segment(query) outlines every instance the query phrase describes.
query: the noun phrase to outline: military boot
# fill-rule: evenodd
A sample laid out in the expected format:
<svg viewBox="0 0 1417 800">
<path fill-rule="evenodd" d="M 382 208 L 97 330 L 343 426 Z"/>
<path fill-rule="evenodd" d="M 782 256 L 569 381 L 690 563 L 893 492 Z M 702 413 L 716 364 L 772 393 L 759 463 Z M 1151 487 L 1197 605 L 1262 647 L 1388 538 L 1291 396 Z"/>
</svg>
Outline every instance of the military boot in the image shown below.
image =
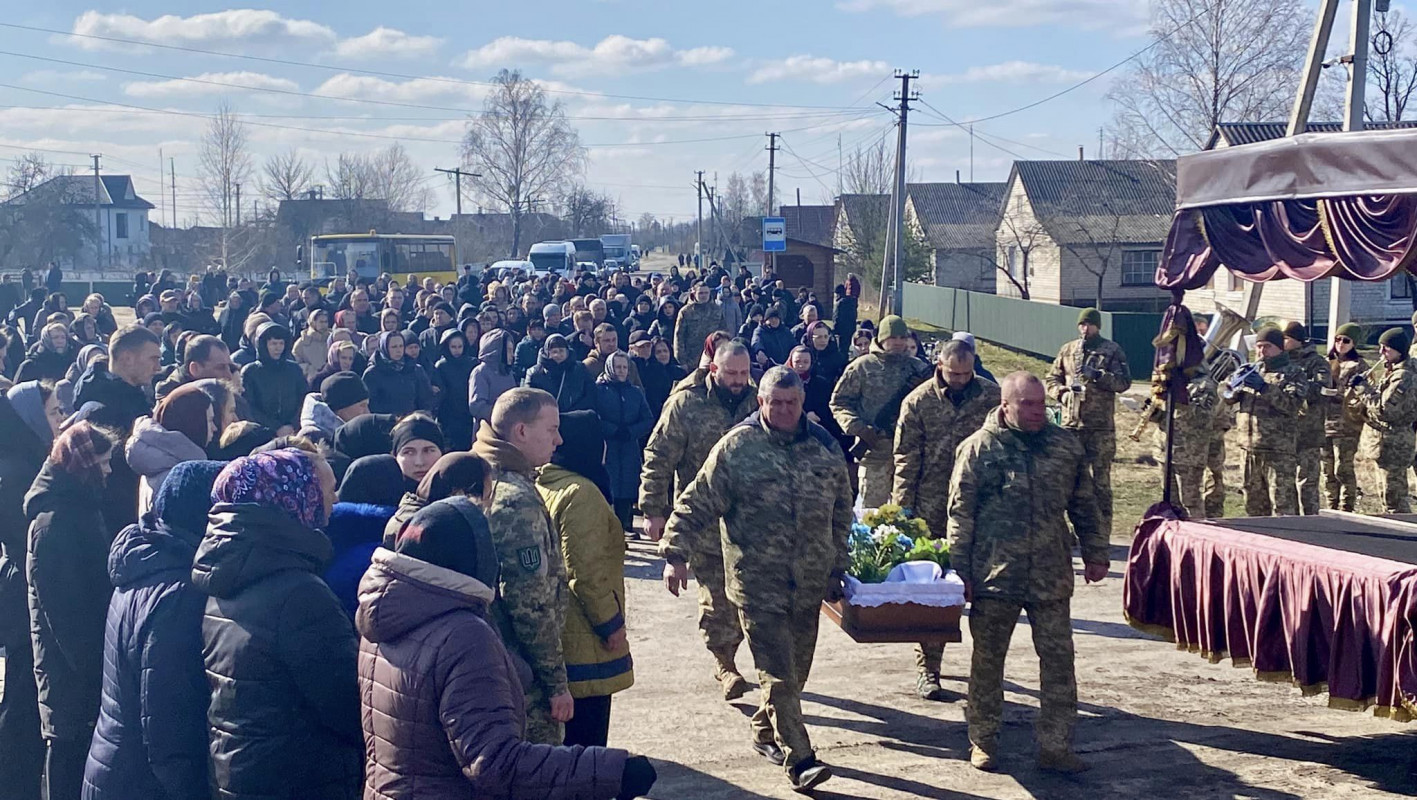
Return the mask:
<svg viewBox="0 0 1417 800">
<path fill-rule="evenodd" d="M 993 772 L 997 770 L 997 765 L 993 747 L 986 748 L 978 745 L 971 745 L 970 752 L 970 763 L 973 768 L 980 771 L 989 772 Z"/>
<path fill-rule="evenodd" d="M 810 793 L 813 789 L 832 777 L 833 773 L 830 768 L 816 759 L 815 755 L 812 755 L 794 765 L 788 770 L 790 783 L 794 792 L 805 794 Z"/>
<path fill-rule="evenodd" d="M 918 675 L 916 689 L 917 694 L 921 699 L 939 702 L 947 699 L 947 695 L 940 683 L 939 673 L 921 671 Z"/>
<path fill-rule="evenodd" d="M 1090 765 L 1070 750 L 1052 751 L 1043 750 L 1038 754 L 1038 767 L 1043 770 L 1067 774 L 1081 773 L 1090 769 Z"/>
<path fill-rule="evenodd" d="M 725 701 L 731 701 L 743 697 L 747 692 L 749 687 L 747 682 L 739 672 L 732 654 L 714 653 L 716 664 L 715 676 L 721 687 Z"/>
</svg>

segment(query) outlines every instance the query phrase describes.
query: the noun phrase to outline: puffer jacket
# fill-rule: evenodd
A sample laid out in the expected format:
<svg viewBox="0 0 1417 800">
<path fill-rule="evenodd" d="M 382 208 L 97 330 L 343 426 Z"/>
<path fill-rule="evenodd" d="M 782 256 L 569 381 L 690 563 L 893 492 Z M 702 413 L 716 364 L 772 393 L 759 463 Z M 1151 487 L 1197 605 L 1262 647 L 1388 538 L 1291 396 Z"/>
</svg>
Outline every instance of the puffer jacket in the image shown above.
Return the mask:
<svg viewBox="0 0 1417 800">
<path fill-rule="evenodd" d="M 108 558 L 108 570 L 114 589 L 108 610 L 104 642 L 104 678 L 100 714 L 85 768 L 84 800 L 127 800 L 134 797 L 155 800 L 202 800 L 209 797 L 206 736 L 206 712 L 209 694 L 203 665 L 201 625 L 206 596 L 190 586 L 191 563 L 202 533 L 175 529 L 147 515 L 137 524 L 126 527 L 115 540 Z"/>
<path fill-rule="evenodd" d="M 241 373 L 243 394 L 250 404 L 251 420 L 275 431 L 284 426 L 298 428 L 300 423 L 299 415 L 307 388 L 306 378 L 299 365 L 289 357 L 289 347 L 279 360 L 270 358 L 267 348 L 270 339 L 279 337 L 290 343 L 292 339 L 289 329 L 274 322 L 261 324 L 257 331 L 256 349 L 258 355 L 256 361 L 243 367 Z"/>
<path fill-rule="evenodd" d="M 559 411 L 593 410 L 596 402 L 593 381 L 584 365 L 573 357 L 568 357 L 566 361 L 558 364 L 543 353 L 538 358 L 537 365 L 527 373 L 525 385 L 546 391 L 557 398 Z"/>
<path fill-rule="evenodd" d="M 641 441 L 648 435 L 655 423 L 643 390 L 627 382 L 617 382 L 604 375 L 597 382 L 597 410 L 606 444 L 605 464 L 609 477 L 612 496 L 617 499 L 622 498 L 632 499 L 638 496 L 642 457 Z"/>
<path fill-rule="evenodd" d="M 295 361 L 300 367 L 306 383 L 327 364 L 327 353 L 329 345 L 329 331 L 319 335 L 313 328 L 307 327 L 294 343 L 291 349 Z"/>
<path fill-rule="evenodd" d="M 506 354 L 509 331 L 498 329 L 484 335 L 479 345 L 478 359 L 480 363 L 473 369 L 470 377 L 468 409 L 475 421 L 490 420 L 493 405 L 500 396 L 517 385 L 516 379 Z"/>
<path fill-rule="evenodd" d="M 102 679 L 104 627 L 110 592 L 106 562 L 112 536 L 94 499 L 98 489 L 46 462 L 25 497 L 24 512 L 30 520 L 27 568 L 29 611 L 42 732 L 45 738 L 88 741 L 97 718 Z"/>
<path fill-rule="evenodd" d="M 207 459 L 205 451 L 181 432 L 167 430 L 150 417 L 142 417 L 135 422 L 133 431 L 126 444 L 125 453 L 129 465 L 140 477 L 137 512 L 140 516 L 149 512 L 152 508 L 154 499 L 164 480 L 173 467 L 184 461 Z"/>
<path fill-rule="evenodd" d="M 339 416 L 323 401 L 319 392 L 313 392 L 305 395 L 300 414 L 300 430 L 317 430 L 322 432 L 330 439 L 343 423 Z"/>
<path fill-rule="evenodd" d="M 370 365 L 362 375 L 369 393 L 369 405 L 372 413 L 386 413 L 404 416 L 416 410 L 432 410 L 435 403 L 430 379 L 422 367 L 406 358 L 394 363 L 382 352 L 376 352 Z"/>
<path fill-rule="evenodd" d="M 615 798 L 619 793 L 626 755 L 624 750 L 596 747 L 556 747 L 524 741 L 523 682 L 531 679 L 530 672 L 509 654 L 486 613 L 495 591 L 474 578 L 380 548 L 360 585 L 360 606 L 355 620 L 360 633 L 359 688 L 368 757 L 364 800 L 499 798 L 550 800 L 577 798 Z"/>
<path fill-rule="evenodd" d="M 284 512 L 259 505 L 219 503 L 213 507 L 208 528 L 193 563 L 192 584 L 208 596 L 202 628 L 205 664 L 211 696 L 207 715 L 214 794 L 223 800 L 321 799 L 350 800 L 359 797 L 362 780 L 362 736 L 359 720 L 357 673 L 357 637 L 336 596 L 320 577 L 331 557 L 331 543 L 321 532 L 305 528 Z"/>
<path fill-rule="evenodd" d="M 609 695 L 634 685 L 633 664 L 628 644 L 612 650 L 604 649 L 604 640 L 625 626 L 625 589 L 623 567 L 626 548 L 624 532 L 610 505 L 593 482 L 575 472 L 550 463 L 540 471 L 536 488 L 547 508 L 560 539 L 572 603 L 568 601 L 562 643 L 570 691 L 577 698 Z"/>
<path fill-rule="evenodd" d="M 770 364 L 775 365 L 782 365 L 786 363 L 792 349 L 798 343 L 793 339 L 790 329 L 783 325 L 773 328 L 763 323 L 754 331 L 751 342 L 751 349 L 755 357 L 760 353 L 765 354 Z"/>
<path fill-rule="evenodd" d="M 329 522 L 325 530 L 331 542 L 333 556 L 323 575 L 325 581 L 335 593 L 346 612 L 353 618 L 358 606 L 357 593 L 359 583 L 370 563 L 371 556 L 381 543 L 388 520 L 395 510 L 394 506 L 341 502 L 334 505 Z"/>
</svg>

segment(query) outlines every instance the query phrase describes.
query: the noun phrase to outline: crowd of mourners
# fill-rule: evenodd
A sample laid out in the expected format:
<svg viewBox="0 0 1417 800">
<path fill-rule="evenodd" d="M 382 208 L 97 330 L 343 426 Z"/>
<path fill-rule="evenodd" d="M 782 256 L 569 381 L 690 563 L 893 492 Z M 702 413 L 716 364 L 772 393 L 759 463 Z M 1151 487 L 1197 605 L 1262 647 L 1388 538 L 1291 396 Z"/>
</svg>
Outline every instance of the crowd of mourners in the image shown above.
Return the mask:
<svg viewBox="0 0 1417 800">
<path fill-rule="evenodd" d="M 108 300 L 93 293 L 71 308 L 59 268 L 0 279 L 0 608 L 0 795 L 16 798 L 148 798 L 639 797 L 657 777 L 649 760 L 607 746 L 611 696 L 634 682 L 624 618 L 624 553 L 633 538 L 645 445 L 672 392 L 704 381 L 725 342 L 748 350 L 753 381 L 775 365 L 795 372 L 806 391 L 805 414 L 836 436 L 849 463 L 851 446 L 828 405 L 848 362 L 871 351 L 878 331 L 856 317 L 860 280 L 849 275 L 826 310 L 812 291 L 711 263 L 703 272 L 583 272 L 570 276 L 464 271 L 456 282 L 343 276 L 325 287 L 289 282 L 274 268 L 261 284 L 211 268 L 182 280 L 167 271 L 134 276 L 132 324 L 119 326 Z"/>
</svg>

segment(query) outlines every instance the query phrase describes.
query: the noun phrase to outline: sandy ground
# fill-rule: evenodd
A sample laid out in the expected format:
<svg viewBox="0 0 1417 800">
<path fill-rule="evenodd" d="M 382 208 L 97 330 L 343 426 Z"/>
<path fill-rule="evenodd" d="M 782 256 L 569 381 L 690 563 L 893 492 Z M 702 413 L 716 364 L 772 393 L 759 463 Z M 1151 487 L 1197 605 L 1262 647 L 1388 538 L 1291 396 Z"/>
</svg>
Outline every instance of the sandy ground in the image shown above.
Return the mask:
<svg viewBox="0 0 1417 800">
<path fill-rule="evenodd" d="M 1126 550 L 1114 539 L 1113 574 L 1103 584 L 1078 588 L 1073 607 L 1081 711 L 1075 744 L 1094 770 L 1076 778 L 1038 772 L 1033 763 L 1032 722 L 1037 710 L 1037 664 L 1026 622 L 1017 628 L 1008 665 L 1001 773 L 989 776 L 969 768 L 963 697 L 968 673 L 969 638 L 946 649 L 944 685 L 955 699 L 944 703 L 923 702 L 913 695 L 914 666 L 909 645 L 857 645 L 825 618 L 804 706 L 815 747 L 837 774 L 815 796 L 827 798 L 972 798 L 1081 797 L 1101 791 L 1113 797 L 1255 798 L 1383 798 L 1417 794 L 1406 773 L 1417 742 L 1411 726 L 1326 707 L 1326 696 L 1305 698 L 1293 687 L 1258 682 L 1249 670 L 1214 664 L 1129 628 L 1122 619 L 1120 571 Z M 616 698 L 610 742 L 654 758 L 661 776 L 653 798 L 793 798 L 781 771 L 749 750 L 748 717 L 757 701 L 757 691 L 731 705 L 721 700 L 695 626 L 693 600 L 671 597 L 657 580 L 662 565 L 648 543 L 635 543 L 627 560 L 629 627 L 638 684 Z M 738 662 L 747 676 L 752 661 L 744 647 Z"/>
</svg>

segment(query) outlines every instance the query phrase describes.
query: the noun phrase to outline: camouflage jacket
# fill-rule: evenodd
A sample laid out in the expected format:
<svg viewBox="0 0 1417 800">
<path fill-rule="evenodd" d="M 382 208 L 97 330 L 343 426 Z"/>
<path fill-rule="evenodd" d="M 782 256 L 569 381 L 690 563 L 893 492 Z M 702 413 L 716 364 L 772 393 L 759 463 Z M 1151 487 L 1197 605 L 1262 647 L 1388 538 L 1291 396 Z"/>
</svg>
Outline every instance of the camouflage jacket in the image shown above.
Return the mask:
<svg viewBox="0 0 1417 800">
<path fill-rule="evenodd" d="M 1272 359 L 1256 363 L 1265 383 L 1264 389 L 1257 392 L 1248 388 L 1238 388 L 1229 401 L 1238 405 L 1236 422 L 1241 434 L 1241 447 L 1252 452 L 1265 452 L 1296 453 L 1297 444 L 1295 420 L 1307 394 L 1306 382 L 1302 373 L 1290 360 L 1287 354 L 1281 354 Z"/>
<path fill-rule="evenodd" d="M 1189 382 L 1187 389 L 1189 404 L 1176 404 L 1174 422 L 1173 463 L 1178 466 L 1189 467 L 1201 467 L 1206 465 L 1219 402 L 1218 386 L 1208 373 L 1203 371 Z M 1154 433 L 1155 457 L 1158 462 L 1165 463 L 1165 427 L 1164 416 Z"/>
<path fill-rule="evenodd" d="M 793 607 L 814 606 L 824 599 L 832 573 L 844 573 L 848 563 L 848 537 L 853 520 L 851 488 L 843 453 L 831 434 L 803 417 L 796 432 L 786 433 L 769 429 L 756 413 L 724 435 L 688 488 L 679 497 L 659 549 L 665 559 L 687 561 L 691 554 L 715 546 L 722 549 L 728 598 L 747 612 L 785 613 Z"/>
<path fill-rule="evenodd" d="M 700 304 L 690 301 L 681 308 L 678 314 L 672 342 L 674 358 L 686 369 L 691 370 L 697 367 L 703 354 L 707 337 L 723 327 L 723 316 L 720 308 L 712 302 Z"/>
<path fill-rule="evenodd" d="M 1341 393 L 1336 397 L 1331 398 L 1325 410 L 1325 436 L 1332 438 L 1357 438 L 1361 435 L 1364 425 L 1364 414 L 1363 405 L 1352 390 L 1348 389 L 1348 383 L 1352 376 L 1367 373 L 1369 366 L 1366 361 L 1360 357 L 1350 360 L 1330 359 L 1330 371 L 1335 388 Z"/>
<path fill-rule="evenodd" d="M 1366 423 L 1360 438 L 1360 454 L 1365 458 L 1374 460 L 1380 468 L 1411 467 L 1417 442 L 1414 438 L 1413 424 L 1417 421 L 1417 373 L 1410 357 L 1399 362 L 1390 366 L 1380 360 L 1368 372 L 1366 385 L 1355 388 L 1352 393 L 1354 402 L 1362 408 Z"/>
<path fill-rule="evenodd" d="M 985 597 L 1021 601 L 1047 601 L 1070 597 L 1073 591 L 1072 547 L 1079 540 L 1084 563 L 1109 564 L 1109 535 L 1100 529 L 1093 483 L 1085 463 L 1083 446 L 1072 433 L 1051 424 L 1034 436 L 1032 442 L 1005 424 L 1001 410 L 990 413 L 982 428 L 961 443 L 950 485 L 948 535 L 952 568 L 972 587 L 974 599 Z"/>
<path fill-rule="evenodd" d="M 496 438 L 485 420 L 471 451 L 486 460 L 493 469 L 493 486 L 490 505 L 486 516 L 500 566 L 499 591 L 493 610 L 505 642 L 530 665 L 533 676 L 550 697 L 569 691 L 561 641 L 567 602 L 566 573 L 558 536 L 534 483 L 535 477 L 524 456 L 511 445 Z"/>
<path fill-rule="evenodd" d="M 1046 379 L 1048 394 L 1063 405 L 1063 426 L 1072 429 L 1085 428 L 1098 431 L 1115 431 L 1115 396 L 1131 387 L 1131 378 L 1124 351 L 1117 344 L 1098 335 L 1088 340 L 1078 339 L 1067 342 L 1060 350 Z M 1083 377 L 1083 366 L 1089 362 L 1102 373 L 1097 378 L 1090 380 Z M 1083 392 L 1074 391 L 1074 386 L 1082 386 Z"/>
<path fill-rule="evenodd" d="M 897 420 L 906 395 L 926 379 L 932 371 L 928 365 L 912 355 L 893 355 L 885 352 L 873 342 L 870 353 L 849 363 L 830 396 L 830 407 L 833 417 L 846 435 L 862 438 L 874 433 L 886 438 L 874 450 L 878 452 L 889 452 Z"/>
<path fill-rule="evenodd" d="M 646 517 L 667 518 L 672 510 L 676 492 L 681 492 L 692 481 L 707 458 L 710 451 L 727 430 L 751 414 L 756 407 L 755 391 L 750 387 L 737 402 L 733 402 L 714 389 L 712 378 L 696 383 L 680 383 L 670 395 L 650 436 L 644 453 L 638 506 Z"/>
<path fill-rule="evenodd" d="M 903 402 L 894 440 L 895 473 L 892 502 L 910 510 L 929 526 L 932 535 L 942 538 L 945 534 L 948 518 L 948 494 L 945 490 L 953 470 L 956 448 L 965 438 L 979 429 L 988 413 L 1000 404 L 1000 387 L 992 381 L 976 376 L 964 389 L 958 405 L 948 397 L 945 385 L 937 373 L 910 393 Z"/>
<path fill-rule="evenodd" d="M 1332 400 L 1322 393 L 1333 386 L 1328 360 L 1311 344 L 1307 344 L 1290 354 L 1291 363 L 1302 372 L 1307 382 L 1303 407 L 1298 414 L 1296 436 L 1296 448 L 1303 449 L 1322 447 L 1325 441 L 1324 424 L 1327 409 Z"/>
</svg>

